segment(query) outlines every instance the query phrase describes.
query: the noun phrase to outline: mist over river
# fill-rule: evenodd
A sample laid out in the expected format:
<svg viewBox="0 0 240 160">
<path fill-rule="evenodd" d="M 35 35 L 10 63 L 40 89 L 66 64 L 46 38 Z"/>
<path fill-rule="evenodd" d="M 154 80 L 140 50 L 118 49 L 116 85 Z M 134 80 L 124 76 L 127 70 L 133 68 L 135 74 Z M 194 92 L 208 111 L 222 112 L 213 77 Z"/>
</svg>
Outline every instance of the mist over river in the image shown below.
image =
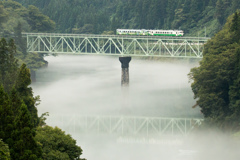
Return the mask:
<svg viewBox="0 0 240 160">
<path fill-rule="evenodd" d="M 50 115 L 47 123 L 52 126 L 60 126 L 59 122 L 55 121 L 50 121 L 51 116 L 60 115 L 68 115 L 69 118 L 63 121 L 68 121 L 72 116 L 81 115 L 112 116 L 132 116 L 155 117 L 194 118 L 202 118 L 199 108 L 191 108 L 195 103 L 187 74 L 189 73 L 191 68 L 198 65 L 198 63 L 188 63 L 188 61 L 174 61 L 170 62 L 160 61 L 141 60 L 133 57 L 129 67 L 130 81 L 127 100 L 123 95 L 123 91 L 121 87 L 121 64 L 116 56 L 112 56 L 60 55 L 58 56 L 48 56 L 44 58 L 49 62 L 48 67 L 38 70 L 36 74 L 37 81 L 31 85 L 35 95 L 40 95 L 41 99 L 41 103 L 38 107 L 39 115 L 48 111 Z M 211 143 L 208 142 L 213 138 L 202 139 L 195 135 L 182 138 L 175 138 L 166 140 L 162 139 L 141 138 L 131 137 L 127 144 L 126 138 L 103 135 L 84 135 L 67 129 L 69 128 L 61 128 L 77 140 L 77 144 L 83 149 L 83 154 L 81 157 L 90 160 L 175 160 L 185 159 L 183 160 L 212 159 L 218 153 L 223 153 L 222 150 L 226 151 L 224 146 L 231 142 L 221 137 Z M 228 147 L 228 152 L 224 152 L 224 155 L 219 156 L 217 160 L 224 158 L 229 160 L 233 160 L 238 155 L 236 151 L 229 152 L 234 146 Z M 70 127 L 75 125 L 70 123 Z M 216 135 L 215 133 L 210 135 Z"/>
</svg>

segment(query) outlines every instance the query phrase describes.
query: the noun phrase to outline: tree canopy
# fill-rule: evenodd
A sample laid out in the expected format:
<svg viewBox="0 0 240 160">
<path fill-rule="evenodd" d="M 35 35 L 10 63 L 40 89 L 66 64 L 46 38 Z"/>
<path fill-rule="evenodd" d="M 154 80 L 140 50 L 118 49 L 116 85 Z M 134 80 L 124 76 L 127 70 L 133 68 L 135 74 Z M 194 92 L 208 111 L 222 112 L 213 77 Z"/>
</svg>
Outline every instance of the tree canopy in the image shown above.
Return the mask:
<svg viewBox="0 0 240 160">
<path fill-rule="evenodd" d="M 10 153 L 8 145 L 6 144 L 0 139 L 0 159 L 3 160 L 10 160 Z"/>
<path fill-rule="evenodd" d="M 37 106 L 39 102 L 39 96 L 34 97 L 32 89 L 30 86 L 31 82 L 30 71 L 24 62 L 20 67 L 15 57 L 16 51 L 16 47 L 12 38 L 7 42 L 3 37 L 0 41 L 0 159 L 8 160 L 9 159 L 28 160 L 55 159 L 70 160 L 80 159 L 82 152 L 81 148 L 77 145 L 75 140 L 70 135 L 66 135 L 65 132 L 57 128 L 46 126 L 44 114 L 40 117 L 38 117 L 38 113 Z"/>
<path fill-rule="evenodd" d="M 226 23 L 221 31 L 216 34 L 212 39 L 207 42 L 204 49 L 203 58 L 200 62 L 200 66 L 192 69 L 189 75 L 193 82 L 191 86 L 195 96 L 195 99 L 197 99 L 197 103 L 206 119 L 210 124 L 214 124 L 223 129 L 238 130 L 240 129 L 240 91 L 240 67 L 240 42 L 239 25 L 235 25 L 240 23 L 240 14 L 238 10 L 236 13 L 232 15 L 228 18 Z"/>
<path fill-rule="evenodd" d="M 37 130 L 36 140 L 40 143 L 43 149 L 43 159 L 48 160 L 81 160 L 80 156 L 82 153 L 82 149 L 78 146 L 76 145 L 76 141 L 68 134 L 64 134 L 66 133 L 57 127 L 54 128 L 49 126 L 44 126 L 42 127 L 38 127 Z"/>
<path fill-rule="evenodd" d="M 238 0 L 182 0 L 103 0 L 70 0 L 40 0 L 15 0 L 26 6 L 33 5 L 39 7 L 41 11 L 47 15 L 56 22 L 56 28 L 55 32 L 80 33 L 76 31 L 82 31 L 88 34 L 88 32 L 100 34 L 106 31 L 114 31 L 118 28 L 133 29 L 182 29 L 187 34 L 195 36 L 204 36 L 206 31 L 207 36 L 212 36 L 221 29 L 224 24 L 227 17 L 236 11 L 240 6 Z M 91 26 L 91 30 L 87 30 L 85 25 Z"/>
</svg>

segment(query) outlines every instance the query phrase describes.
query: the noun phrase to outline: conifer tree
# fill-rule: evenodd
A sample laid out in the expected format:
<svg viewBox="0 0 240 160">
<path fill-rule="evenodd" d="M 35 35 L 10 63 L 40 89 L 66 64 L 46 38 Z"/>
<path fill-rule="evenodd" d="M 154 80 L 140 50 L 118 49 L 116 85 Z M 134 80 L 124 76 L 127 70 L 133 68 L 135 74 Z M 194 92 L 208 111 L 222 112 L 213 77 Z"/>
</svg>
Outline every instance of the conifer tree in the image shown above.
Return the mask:
<svg viewBox="0 0 240 160">
<path fill-rule="evenodd" d="M 235 55 L 235 61 L 236 59 L 234 73 L 235 77 L 233 77 L 233 84 L 230 88 L 229 94 L 230 96 L 230 108 L 232 112 L 232 113 L 229 117 L 230 120 L 233 120 L 230 122 L 235 124 L 236 128 L 234 128 L 240 130 L 240 124 L 239 126 L 240 120 L 240 47 L 236 50 Z"/>
<path fill-rule="evenodd" d="M 0 77 L 1 75 L 0 79 L 1 77 L 0 82 L 2 82 L 3 84 L 4 81 L 8 66 L 8 55 L 7 50 L 8 50 L 7 46 L 7 42 L 3 37 L 0 41 Z"/>
<path fill-rule="evenodd" d="M 13 134 L 14 139 L 14 143 L 11 154 L 12 159 L 25 160 L 40 160 L 42 155 L 42 151 L 40 147 L 34 138 L 36 133 L 35 132 L 34 127 L 31 121 L 31 117 L 28 110 L 26 105 L 22 102 L 22 103 L 18 111 L 18 113 L 14 121 L 16 128 L 12 134 Z"/>
<path fill-rule="evenodd" d="M 0 138 L 5 142 L 8 144 L 14 143 L 13 142 L 13 140 L 11 138 L 11 133 L 14 129 L 14 125 L 13 121 L 14 119 L 12 109 L 11 107 L 9 98 L 7 93 L 5 92 L 4 91 L 2 84 L 0 87 Z"/>
<path fill-rule="evenodd" d="M 237 12 L 236 11 L 233 17 L 232 24 L 230 30 L 232 33 L 233 31 L 233 38 L 234 36 L 233 41 L 239 42 L 240 38 L 240 11 L 239 13 Z"/>
<path fill-rule="evenodd" d="M 8 17 L 8 15 L 5 9 L 4 8 L 2 1 L 0 1 L 0 32 L 2 30 L 1 27 L 2 29 L 2 24 L 7 21 Z"/>
<path fill-rule="evenodd" d="M 27 48 L 26 48 L 27 46 L 26 41 L 23 39 L 22 34 L 22 25 L 19 21 L 17 25 L 14 29 L 15 31 L 14 30 L 15 40 L 16 45 L 18 45 L 20 49 L 21 52 L 23 53 L 24 57 L 25 58 L 27 54 Z"/>
<path fill-rule="evenodd" d="M 26 64 L 22 64 L 20 68 L 18 76 L 16 82 L 16 89 L 20 96 L 23 100 L 25 104 L 26 104 L 31 116 L 31 119 L 35 127 L 36 125 L 37 127 L 39 120 L 37 112 L 37 108 L 35 106 L 36 101 L 35 100 L 33 96 L 32 88 L 28 86 L 31 84 L 30 74 L 30 70 L 26 67 Z"/>
<path fill-rule="evenodd" d="M 0 82 L 3 84 L 5 91 L 9 93 L 13 86 L 15 82 L 17 74 L 18 68 L 17 59 L 14 57 L 16 53 L 16 47 L 13 40 L 11 39 L 8 44 L 7 42 L 3 37 L 0 41 Z"/>
<path fill-rule="evenodd" d="M 224 5 L 222 0 L 218 0 L 216 4 L 216 8 L 215 17 L 216 17 L 218 21 L 221 25 L 224 24 Z"/>
</svg>

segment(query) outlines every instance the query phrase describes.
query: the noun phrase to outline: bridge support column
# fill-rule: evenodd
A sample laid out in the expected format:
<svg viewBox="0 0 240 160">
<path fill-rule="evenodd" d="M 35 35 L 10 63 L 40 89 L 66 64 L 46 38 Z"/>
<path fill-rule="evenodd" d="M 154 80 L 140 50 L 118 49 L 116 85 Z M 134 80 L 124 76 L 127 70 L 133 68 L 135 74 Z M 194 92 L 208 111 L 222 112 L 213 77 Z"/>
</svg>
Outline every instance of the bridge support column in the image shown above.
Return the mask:
<svg viewBox="0 0 240 160">
<path fill-rule="evenodd" d="M 130 105 L 129 94 L 129 62 L 131 61 L 131 57 L 119 57 L 119 60 L 121 63 L 122 72 L 121 75 L 122 97 L 121 103 L 122 107 L 120 111 L 120 113 L 124 114 L 125 115 L 131 113 L 132 113 Z"/>
<path fill-rule="evenodd" d="M 122 87 L 129 86 L 129 62 L 131 61 L 131 57 L 119 57 L 119 61 L 120 61 L 122 65 L 121 64 L 122 70 L 121 83 Z"/>
</svg>

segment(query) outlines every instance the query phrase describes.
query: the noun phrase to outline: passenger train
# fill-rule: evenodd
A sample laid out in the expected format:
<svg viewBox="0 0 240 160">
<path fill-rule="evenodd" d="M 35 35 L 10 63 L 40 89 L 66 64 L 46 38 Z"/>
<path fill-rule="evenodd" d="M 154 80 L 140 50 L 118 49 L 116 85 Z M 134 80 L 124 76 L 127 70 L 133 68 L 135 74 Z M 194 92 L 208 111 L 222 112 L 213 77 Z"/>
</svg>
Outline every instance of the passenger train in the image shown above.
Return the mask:
<svg viewBox="0 0 240 160">
<path fill-rule="evenodd" d="M 117 35 L 131 35 L 148 36 L 178 36 L 176 37 L 180 36 L 183 36 L 184 34 L 185 33 L 181 30 L 154 30 L 138 29 L 117 29 L 116 32 Z"/>
</svg>

